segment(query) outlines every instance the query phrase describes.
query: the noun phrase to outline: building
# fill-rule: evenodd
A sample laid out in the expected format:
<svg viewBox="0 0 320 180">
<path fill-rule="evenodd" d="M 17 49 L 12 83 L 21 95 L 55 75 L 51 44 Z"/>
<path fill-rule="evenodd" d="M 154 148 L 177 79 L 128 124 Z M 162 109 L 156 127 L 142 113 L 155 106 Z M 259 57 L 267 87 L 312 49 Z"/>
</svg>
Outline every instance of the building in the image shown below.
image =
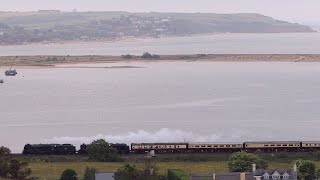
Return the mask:
<svg viewBox="0 0 320 180">
<path fill-rule="evenodd" d="M 190 180 L 297 180 L 297 168 L 295 164 L 293 168 L 294 169 L 279 170 L 281 169 L 265 169 L 267 170 L 261 169 L 256 169 L 256 165 L 254 163 L 252 166 L 252 172 L 247 172 L 243 173 L 237 172 L 228 173 L 224 173 L 200 174 L 192 174 L 190 178 Z"/>
<path fill-rule="evenodd" d="M 252 176 L 254 176 L 256 180 L 297 180 L 297 168 L 295 164 L 293 168 L 294 169 L 279 170 L 281 169 L 269 169 L 265 170 L 261 169 L 256 169 L 256 165 L 254 163 L 252 166 Z"/>
<path fill-rule="evenodd" d="M 96 173 L 95 176 L 95 180 L 114 180 L 114 173 Z"/>
</svg>

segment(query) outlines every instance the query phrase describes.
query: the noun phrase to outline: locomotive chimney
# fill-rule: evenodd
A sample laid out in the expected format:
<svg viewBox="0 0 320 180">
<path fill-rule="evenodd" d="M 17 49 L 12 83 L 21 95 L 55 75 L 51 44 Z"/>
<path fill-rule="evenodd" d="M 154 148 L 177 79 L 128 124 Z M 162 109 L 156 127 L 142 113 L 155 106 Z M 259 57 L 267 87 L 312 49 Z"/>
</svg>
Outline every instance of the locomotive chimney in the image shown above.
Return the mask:
<svg viewBox="0 0 320 180">
<path fill-rule="evenodd" d="M 256 170 L 256 164 L 252 164 L 252 172 L 255 172 Z"/>
</svg>

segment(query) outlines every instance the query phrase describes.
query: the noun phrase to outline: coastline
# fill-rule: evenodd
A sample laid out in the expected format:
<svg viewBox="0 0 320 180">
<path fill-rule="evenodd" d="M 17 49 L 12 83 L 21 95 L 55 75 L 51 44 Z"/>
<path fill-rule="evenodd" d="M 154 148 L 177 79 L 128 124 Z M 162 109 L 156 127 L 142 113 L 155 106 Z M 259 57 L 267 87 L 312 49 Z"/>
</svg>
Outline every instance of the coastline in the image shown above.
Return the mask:
<svg viewBox="0 0 320 180">
<path fill-rule="evenodd" d="M 314 33 L 320 33 L 320 32 L 316 31 L 314 32 L 280 32 L 270 33 L 266 32 L 256 33 L 236 33 L 222 32 L 202 33 L 198 34 L 180 35 L 170 35 L 158 37 L 141 37 L 127 36 L 116 39 L 110 39 L 90 40 L 61 40 L 53 42 L 32 42 L 17 44 L 0 44 L 0 48 L 2 46 L 24 46 L 31 45 L 35 46 L 52 45 L 57 45 L 61 44 L 64 45 L 85 44 L 102 44 L 111 43 L 126 42 L 131 43 L 129 42 L 149 41 L 147 40 L 163 39 L 165 40 L 175 38 L 185 38 L 198 37 L 202 37 L 218 35 L 222 35 L 235 34 L 233 35 L 242 34 L 240 35 L 246 34 L 250 34 L 254 35 L 259 34 L 293 34 Z"/>
<path fill-rule="evenodd" d="M 120 56 L 4 56 L 0 57 L 0 63 L 1 69 L 5 68 L 9 68 L 12 66 L 22 68 L 30 67 L 35 68 L 59 68 L 59 65 L 69 65 L 67 67 L 72 67 L 77 64 L 89 64 L 106 63 L 110 63 L 110 66 L 106 66 L 105 68 L 129 68 L 136 67 L 130 65 L 118 66 L 114 66 L 111 64 L 120 62 L 127 63 L 142 62 L 146 63 L 153 62 L 193 62 L 197 61 L 216 62 L 293 62 L 297 63 L 302 62 L 320 62 L 320 54 L 208 54 L 199 54 L 197 55 L 160 55 L 160 59 L 144 59 L 138 58 L 126 59 Z"/>
</svg>

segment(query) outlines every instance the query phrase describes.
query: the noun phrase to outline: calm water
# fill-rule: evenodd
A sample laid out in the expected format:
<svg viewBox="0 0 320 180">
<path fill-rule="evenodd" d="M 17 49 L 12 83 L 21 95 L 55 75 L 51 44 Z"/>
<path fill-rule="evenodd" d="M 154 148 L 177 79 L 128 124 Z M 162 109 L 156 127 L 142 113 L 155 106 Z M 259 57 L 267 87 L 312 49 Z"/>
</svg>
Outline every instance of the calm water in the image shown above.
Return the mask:
<svg viewBox="0 0 320 180">
<path fill-rule="evenodd" d="M 258 140 L 320 140 L 320 95 L 320 63 L 258 62 L 243 63 L 217 62 L 187 62 L 131 63 L 117 63 L 112 65 L 120 65 L 141 66 L 145 68 L 114 69 L 70 68 L 40 69 L 18 69 L 19 75 L 15 77 L 4 77 L 5 83 L 0 86 L 0 139 L 1 145 L 9 146 L 16 152 L 21 151 L 24 143 L 46 143 L 50 142 L 79 144 L 85 142 L 89 142 L 97 138 L 104 138 L 112 142 L 143 142 L 195 141 L 235 141 Z M 108 66 L 103 64 L 89 66 Z"/>
<path fill-rule="evenodd" d="M 292 33 L 290 34 L 221 34 L 208 36 L 192 37 L 177 38 L 155 39 L 139 40 L 135 42 L 98 43 L 76 44 L 66 44 L 40 45 L 10 46 L 0 46 L 0 56 L 33 55 L 118 55 L 130 53 L 131 54 L 141 54 L 146 51 L 159 54 L 197 54 L 202 53 L 207 54 L 261 54 L 316 54 L 320 53 L 320 33 L 297 33 L 299 34 Z"/>
</svg>

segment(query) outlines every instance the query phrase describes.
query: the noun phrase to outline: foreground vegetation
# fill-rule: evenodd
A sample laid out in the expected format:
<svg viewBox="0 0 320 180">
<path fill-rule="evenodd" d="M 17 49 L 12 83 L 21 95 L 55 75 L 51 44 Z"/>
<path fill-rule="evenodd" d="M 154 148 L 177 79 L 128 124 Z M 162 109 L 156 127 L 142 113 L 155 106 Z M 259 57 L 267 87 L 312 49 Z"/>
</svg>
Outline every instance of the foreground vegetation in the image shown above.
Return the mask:
<svg viewBox="0 0 320 180">
<path fill-rule="evenodd" d="M 111 163 L 95 162 L 79 162 L 75 163 L 71 162 L 67 162 L 63 163 L 30 163 L 29 166 L 32 170 L 31 176 L 38 177 L 41 179 L 55 179 L 60 176 L 62 172 L 66 169 L 70 168 L 75 169 L 79 177 L 82 177 L 87 166 L 96 168 L 98 172 L 114 172 L 121 167 L 127 164 L 126 162 L 115 162 Z M 168 169 L 181 169 L 181 170 L 193 173 L 207 173 L 218 172 L 216 173 L 228 172 L 228 162 L 226 161 L 218 162 L 196 162 L 198 163 L 190 162 L 160 162 L 156 165 L 159 167 L 159 172 L 165 174 Z M 269 163 L 269 168 L 291 169 L 291 163 Z M 142 169 L 144 167 L 144 163 L 130 163 L 131 165 L 135 165 L 138 169 Z M 320 163 L 317 164 L 320 166 Z"/>
</svg>

